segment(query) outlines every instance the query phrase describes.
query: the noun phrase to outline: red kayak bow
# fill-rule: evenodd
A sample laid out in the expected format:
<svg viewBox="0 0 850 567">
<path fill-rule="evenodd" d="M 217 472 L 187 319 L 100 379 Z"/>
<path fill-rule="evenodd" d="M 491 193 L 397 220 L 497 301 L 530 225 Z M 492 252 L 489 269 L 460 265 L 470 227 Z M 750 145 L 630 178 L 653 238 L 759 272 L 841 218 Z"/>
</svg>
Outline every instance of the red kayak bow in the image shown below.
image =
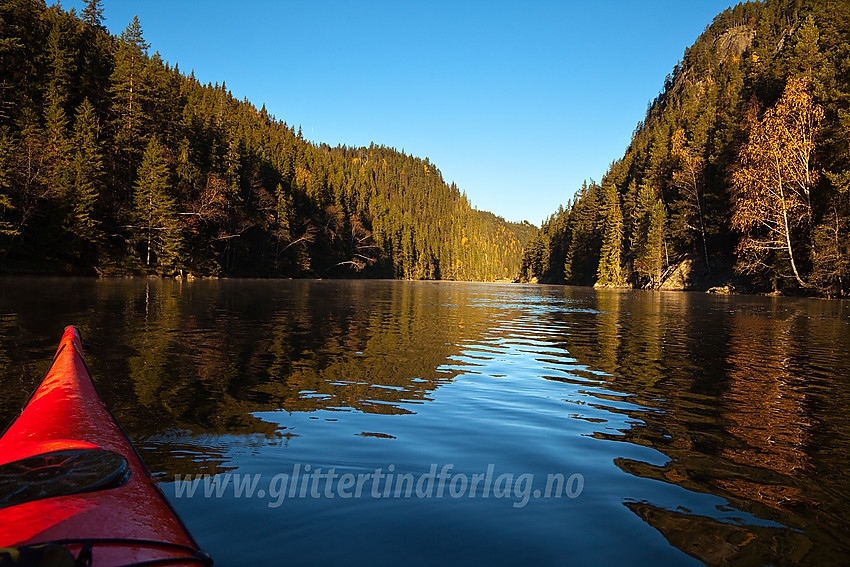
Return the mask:
<svg viewBox="0 0 850 567">
<path fill-rule="evenodd" d="M 0 565 L 4 565 L 3 553 L 17 558 L 42 555 L 52 550 L 74 559 L 74 564 L 98 567 L 136 565 L 212 565 L 212 560 L 198 546 L 165 497 L 97 391 L 84 362 L 79 332 L 73 327 L 67 327 L 50 370 L 20 415 L 0 438 L 0 546 L 11 550 L 0 549 Z"/>
</svg>

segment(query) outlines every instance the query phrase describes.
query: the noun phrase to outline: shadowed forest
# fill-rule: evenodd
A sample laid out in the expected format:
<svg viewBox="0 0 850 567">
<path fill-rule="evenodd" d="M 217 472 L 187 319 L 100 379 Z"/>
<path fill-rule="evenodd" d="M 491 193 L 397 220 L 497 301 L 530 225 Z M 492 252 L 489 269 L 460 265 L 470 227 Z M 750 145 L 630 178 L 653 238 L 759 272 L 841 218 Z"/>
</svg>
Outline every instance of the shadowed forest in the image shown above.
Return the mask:
<svg viewBox="0 0 850 567">
<path fill-rule="evenodd" d="M 377 144 L 359 148 L 310 144 L 296 129 L 246 100 L 236 100 L 223 83 L 205 85 L 166 62 L 145 41 L 141 22 L 135 17 L 118 38 L 104 28 L 102 2 L 89 0 L 81 14 L 38 0 L 13 0 L 0 6 L 0 255 L 5 273 L 36 273 L 210 275 L 291 277 L 383 277 L 417 279 L 497 280 L 515 277 L 524 246 L 536 229 L 528 223 L 515 224 L 473 207 L 459 187 L 446 183 L 434 163 Z"/>
</svg>

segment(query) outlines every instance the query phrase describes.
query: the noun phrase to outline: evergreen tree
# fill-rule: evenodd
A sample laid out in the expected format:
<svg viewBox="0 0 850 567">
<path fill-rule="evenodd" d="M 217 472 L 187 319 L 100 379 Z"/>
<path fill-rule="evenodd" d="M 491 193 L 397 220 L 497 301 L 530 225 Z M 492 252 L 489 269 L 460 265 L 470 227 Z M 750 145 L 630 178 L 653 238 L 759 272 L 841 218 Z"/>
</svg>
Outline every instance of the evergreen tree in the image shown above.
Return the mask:
<svg viewBox="0 0 850 567">
<path fill-rule="evenodd" d="M 291 238 L 291 218 L 293 214 L 293 201 L 291 196 L 284 191 L 282 184 L 278 183 L 275 193 L 277 204 L 276 208 L 277 236 L 280 241 L 289 241 Z"/>
<path fill-rule="evenodd" d="M 564 282 L 569 283 L 572 281 L 574 276 L 573 271 L 573 257 L 575 250 L 573 243 L 573 236 L 574 235 L 570 234 L 570 238 L 568 244 L 567 251 L 565 255 L 563 270 Z"/>
<path fill-rule="evenodd" d="M 101 0 L 85 0 L 85 7 L 81 13 L 83 21 L 96 28 L 102 27 L 103 17 L 103 10 Z"/>
<path fill-rule="evenodd" d="M 641 254 L 636 260 L 636 264 L 640 266 L 643 275 L 649 278 L 649 286 L 656 289 L 661 283 L 662 275 L 667 264 L 665 251 L 666 225 L 667 216 L 665 204 L 658 198 L 653 200 L 647 228 L 646 242 Z"/>
<path fill-rule="evenodd" d="M 5 244 L 5 240 L 18 235 L 19 231 L 13 217 L 16 208 L 12 190 L 13 174 L 12 169 L 13 165 L 12 156 L 15 149 L 15 145 L 7 127 L 0 126 L 0 238 L 0 243 Z"/>
<path fill-rule="evenodd" d="M 630 249 L 634 256 L 634 270 L 638 277 L 637 283 L 642 286 L 650 276 L 650 270 L 646 264 L 647 252 L 649 245 L 649 228 L 652 216 L 653 204 L 655 200 L 654 191 L 644 182 L 636 192 L 635 203 L 631 217 L 632 224 L 630 232 Z"/>
<path fill-rule="evenodd" d="M 71 202 L 71 211 L 67 222 L 69 231 L 77 237 L 83 246 L 92 246 L 102 239 L 101 222 L 97 215 L 96 210 L 102 187 L 104 171 L 101 145 L 98 139 L 98 126 L 94 108 L 85 98 L 77 110 L 74 128 L 74 149 L 69 197 Z"/>
<path fill-rule="evenodd" d="M 850 275 L 850 229 L 848 225 L 847 218 L 840 215 L 837 201 L 833 206 L 830 214 L 826 216 L 816 229 L 813 237 L 815 245 L 813 258 L 812 283 L 823 294 L 829 296 L 844 296 L 847 292 L 847 280 Z"/>
<path fill-rule="evenodd" d="M 44 160 L 47 167 L 46 174 L 44 179 L 48 196 L 55 201 L 63 199 L 67 191 L 70 175 L 71 147 L 71 141 L 68 136 L 68 121 L 64 109 L 57 102 L 51 102 L 46 112 L 45 139 L 43 148 L 44 154 Z"/>
<path fill-rule="evenodd" d="M 69 22 L 62 12 L 51 12 L 51 28 L 47 42 L 47 54 L 49 61 L 49 72 L 45 99 L 47 104 L 45 115 L 45 158 L 48 169 L 46 177 L 47 189 L 54 200 L 63 197 L 66 192 L 69 178 L 71 141 L 68 136 L 68 121 L 66 109 L 73 70 L 73 57 L 68 46 L 75 44 L 69 29 L 73 21 Z"/>
<path fill-rule="evenodd" d="M 818 67 L 823 61 L 823 57 L 819 49 L 819 31 L 812 15 L 810 13 L 805 19 L 795 34 L 795 41 L 793 49 L 793 53 L 790 64 L 794 71 L 812 79 Z"/>
<path fill-rule="evenodd" d="M 123 155 L 125 171 L 118 177 L 129 178 L 141 149 L 149 118 L 145 107 L 148 101 L 147 67 L 147 45 L 144 41 L 139 18 L 135 16 L 120 37 L 115 55 L 114 69 L 110 78 L 110 92 L 112 96 L 112 123 L 116 148 Z"/>
<path fill-rule="evenodd" d="M 170 194 L 171 187 L 168 166 L 163 155 L 163 150 L 157 137 L 152 136 L 145 151 L 139 169 L 133 198 L 134 214 L 136 221 L 136 230 L 143 248 L 145 263 L 148 268 L 158 266 L 162 269 L 174 271 L 179 263 L 182 244 L 181 230 L 178 218 L 176 201 Z"/>
<path fill-rule="evenodd" d="M 102 16 L 98 11 L 102 11 L 99 0 L 87 0 L 88 4 L 92 5 L 94 9 L 86 19 L 86 25 L 77 26 L 77 43 L 79 47 L 77 55 L 78 67 L 74 83 L 79 97 L 87 97 L 99 116 L 106 116 L 111 111 L 110 88 L 112 84 L 110 80 L 113 71 L 115 43 L 114 38 L 107 31 L 102 23 Z"/>
<path fill-rule="evenodd" d="M 69 91 L 74 73 L 74 61 L 76 54 L 71 52 L 71 47 L 76 43 L 70 28 L 73 24 L 73 20 L 69 20 L 63 13 L 52 15 L 52 26 L 47 41 L 47 54 L 50 65 L 49 79 L 47 87 L 46 99 L 50 105 L 56 105 L 64 110 L 69 97 Z"/>
<path fill-rule="evenodd" d="M 621 266 L 623 231 L 623 219 L 621 210 L 619 193 L 614 185 L 609 185 L 605 190 L 605 207 L 602 238 L 602 244 L 597 272 L 597 286 L 605 286 L 618 287 L 625 284 Z"/>
<path fill-rule="evenodd" d="M 584 182 L 571 209 L 569 222 L 570 234 L 566 257 L 569 261 L 568 266 L 566 260 L 564 269 L 566 282 L 581 285 L 592 285 L 596 280 L 596 275 L 599 263 L 601 242 L 601 228 L 600 215 L 601 187 L 591 180 L 590 184 Z"/>
</svg>

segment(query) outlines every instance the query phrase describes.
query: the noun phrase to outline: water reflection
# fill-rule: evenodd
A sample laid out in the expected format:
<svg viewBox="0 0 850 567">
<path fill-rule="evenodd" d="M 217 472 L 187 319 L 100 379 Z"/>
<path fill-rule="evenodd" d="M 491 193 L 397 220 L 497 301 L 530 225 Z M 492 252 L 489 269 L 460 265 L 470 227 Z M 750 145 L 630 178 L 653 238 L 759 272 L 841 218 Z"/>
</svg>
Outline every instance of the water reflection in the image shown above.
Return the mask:
<svg viewBox="0 0 850 567">
<path fill-rule="evenodd" d="M 846 448 L 849 430 L 835 428 L 835 423 L 846 423 L 844 406 L 832 403 L 833 396 L 847 400 L 847 359 L 840 354 L 850 348 L 847 316 L 842 304 L 802 300 L 708 298 L 691 294 L 648 293 L 642 296 L 605 291 L 594 299 L 601 313 L 593 324 L 583 323 L 567 340 L 567 349 L 581 362 L 585 361 L 610 373 L 610 388 L 628 395 L 639 408 L 621 410 L 635 421 L 629 428 L 615 433 L 596 431 L 595 437 L 642 445 L 662 451 L 670 460 L 662 465 L 625 458 L 614 459 L 618 467 L 630 474 L 680 486 L 690 491 L 721 496 L 734 508 L 720 507 L 711 517 L 662 507 L 647 501 L 626 501 L 627 507 L 659 531 L 676 547 L 708 564 L 841 564 L 849 547 L 845 457 L 823 469 L 812 462 L 826 449 L 816 432 L 826 425 L 837 435 L 826 444 Z M 741 511 L 763 521 L 774 522 L 780 527 L 746 523 Z M 831 374 L 829 391 L 823 387 L 824 374 Z"/>
<path fill-rule="evenodd" d="M 342 289 L 332 282 L 232 282 L 224 280 L 185 282 L 154 279 L 98 282 L 71 280 L 36 281 L 36 285 L 53 287 L 70 302 L 52 313 L 30 291 L 32 281 L 4 281 L 2 300 L 4 311 L 14 308 L 21 316 L 8 312 L 0 321 L 6 331 L 0 349 L 4 385 L 13 402 L 3 404 L 7 421 L 12 418 L 40 377 L 38 358 L 49 364 L 48 347 L 11 338 L 74 322 L 80 328 L 87 345 L 88 362 L 102 392 L 124 427 L 143 442 L 143 453 L 152 468 L 193 469 L 198 460 L 205 465 L 204 472 L 223 472 L 221 450 L 205 446 L 205 436 L 239 435 L 276 443 L 291 433 L 254 415 L 263 412 L 355 411 L 370 414 L 397 415 L 413 413 L 437 386 L 455 375 L 441 366 L 457 352 L 465 326 L 476 324 L 477 313 L 459 314 L 447 307 L 453 301 L 463 305 L 463 289 L 432 285 L 402 285 L 398 282 L 350 282 Z M 19 348 L 26 349 L 13 364 L 10 357 Z M 16 324 L 24 328 L 20 333 L 10 331 Z M 62 320 L 57 313 L 71 313 Z"/>
<path fill-rule="evenodd" d="M 570 288 L 395 282 L 84 280 L 0 280 L 0 418 L 12 419 L 46 369 L 62 327 L 72 322 L 81 328 L 91 369 L 105 398 L 157 475 L 289 470 L 298 461 L 362 472 L 393 463 L 399 472 L 428 470 L 431 463 L 454 463 L 456 470 L 481 471 L 491 463 L 515 473 L 583 472 L 588 494 L 574 501 L 532 501 L 522 518 L 481 499 L 456 503 L 364 502 L 340 507 L 339 502 L 299 503 L 284 515 L 270 516 L 243 502 L 230 502 L 228 512 L 279 548 L 283 533 L 301 533 L 304 545 L 285 539 L 293 563 L 350 563 L 351 557 L 375 557 L 363 525 L 393 526 L 399 540 L 383 541 L 384 559 L 406 556 L 425 518 L 433 536 L 417 557 L 422 564 L 456 556 L 458 562 L 518 563 L 530 557 L 553 564 L 567 556 L 586 564 L 670 563 L 694 558 L 708 564 L 840 564 L 850 546 L 848 455 L 850 451 L 850 360 L 850 318 L 844 303 L 777 298 L 718 297 L 696 294 Z M 231 528 L 210 520 L 208 538 L 232 542 Z M 196 521 L 211 515 L 212 505 L 197 504 Z M 329 534 L 328 517 L 341 527 Z"/>
<path fill-rule="evenodd" d="M 745 314 L 735 318 L 730 339 L 730 350 L 727 360 L 729 382 L 723 400 L 722 417 L 726 424 L 726 431 L 737 440 L 735 444 L 727 443 L 720 452 L 721 456 L 741 465 L 764 468 L 787 477 L 806 474 L 808 458 L 804 450 L 808 442 L 808 431 L 812 424 L 805 409 L 805 377 L 792 375 L 787 358 L 794 355 L 793 321 L 804 316 L 796 312 L 788 321 L 776 321 Z M 717 484 L 721 489 L 776 509 L 782 509 L 801 500 L 801 490 L 789 484 L 767 484 L 745 479 L 726 481 L 720 479 Z"/>
<path fill-rule="evenodd" d="M 801 565 L 812 559 L 808 557 L 813 544 L 802 534 L 790 530 L 768 526 L 738 525 L 703 516 L 666 509 L 646 503 L 626 502 L 626 506 L 639 517 L 661 533 L 675 547 L 708 565 Z"/>
</svg>

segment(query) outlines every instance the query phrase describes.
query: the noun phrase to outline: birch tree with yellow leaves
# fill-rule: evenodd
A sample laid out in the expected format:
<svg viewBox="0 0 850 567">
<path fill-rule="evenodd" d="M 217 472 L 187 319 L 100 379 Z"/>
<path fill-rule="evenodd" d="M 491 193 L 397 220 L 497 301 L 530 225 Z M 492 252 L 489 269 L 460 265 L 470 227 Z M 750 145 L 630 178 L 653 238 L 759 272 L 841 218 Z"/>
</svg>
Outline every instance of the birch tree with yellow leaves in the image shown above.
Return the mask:
<svg viewBox="0 0 850 567">
<path fill-rule="evenodd" d="M 707 243 L 704 200 L 703 196 L 704 184 L 705 159 L 688 144 L 684 129 L 680 128 L 673 134 L 671 154 L 676 161 L 678 166 L 673 172 L 673 183 L 682 189 L 687 197 L 687 204 L 689 209 L 696 214 L 699 223 L 697 227 L 692 227 L 700 233 L 704 259 L 707 268 L 710 272 L 710 266 Z"/>
<path fill-rule="evenodd" d="M 787 255 L 794 278 L 801 287 L 808 287 L 800 274 L 794 251 L 794 230 L 805 225 L 811 243 L 812 211 L 811 190 L 819 176 L 813 164 L 816 134 L 823 115 L 823 109 L 815 103 L 809 91 L 807 77 L 797 76 L 789 79 L 782 96 L 773 108 L 768 109 L 761 120 L 751 118 L 749 137 L 740 154 L 740 169 L 733 174 L 733 191 L 736 203 L 731 225 L 745 234 L 740 251 L 745 261 L 741 266 L 742 271 L 753 271 L 767 266 L 765 257 L 772 251 L 781 251 Z"/>
</svg>

